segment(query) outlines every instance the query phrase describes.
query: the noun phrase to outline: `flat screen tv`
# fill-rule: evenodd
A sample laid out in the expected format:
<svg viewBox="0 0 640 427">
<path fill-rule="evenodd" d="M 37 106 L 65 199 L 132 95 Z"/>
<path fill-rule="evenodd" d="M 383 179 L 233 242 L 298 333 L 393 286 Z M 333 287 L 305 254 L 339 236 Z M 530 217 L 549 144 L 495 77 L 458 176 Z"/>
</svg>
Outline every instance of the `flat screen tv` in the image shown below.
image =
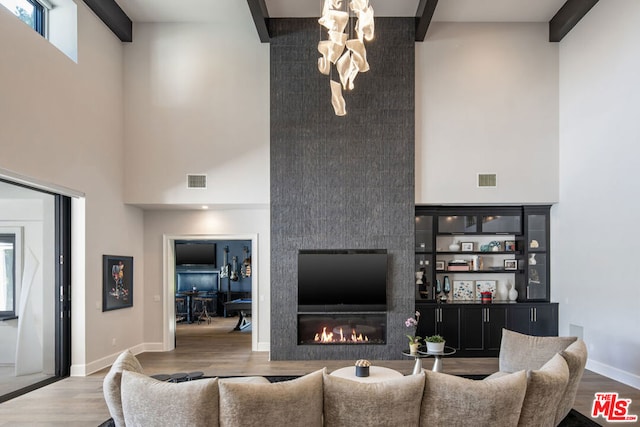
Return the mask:
<svg viewBox="0 0 640 427">
<path fill-rule="evenodd" d="M 176 265 L 205 265 L 215 267 L 216 261 L 216 244 L 211 242 L 188 241 L 190 242 L 175 242 L 175 251 Z"/>
<path fill-rule="evenodd" d="M 298 305 L 312 308 L 319 308 L 323 305 L 325 309 L 339 311 L 351 308 L 377 310 L 385 310 L 387 301 L 387 250 L 300 250 L 298 256 Z"/>
</svg>

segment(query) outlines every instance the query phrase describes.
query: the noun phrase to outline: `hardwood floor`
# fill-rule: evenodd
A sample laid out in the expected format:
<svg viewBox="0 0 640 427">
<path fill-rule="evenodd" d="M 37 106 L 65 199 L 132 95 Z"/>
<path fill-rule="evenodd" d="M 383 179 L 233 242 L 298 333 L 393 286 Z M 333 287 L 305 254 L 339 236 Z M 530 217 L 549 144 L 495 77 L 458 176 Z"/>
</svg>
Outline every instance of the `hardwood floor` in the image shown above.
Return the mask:
<svg viewBox="0 0 640 427">
<path fill-rule="evenodd" d="M 294 361 L 268 361 L 268 352 L 251 352 L 251 335 L 250 328 L 240 332 L 232 330 L 236 322 L 234 318 L 214 318 L 212 325 L 178 325 L 177 348 L 170 352 L 144 353 L 137 356 L 147 374 L 203 371 L 206 375 L 217 376 L 252 375 L 300 375 L 325 367 L 331 370 L 350 365 L 353 361 L 344 360 Z M 71 377 L 9 401 L 0 404 L 0 426 L 96 426 L 110 417 L 102 393 L 102 381 L 107 369 L 86 377 Z M 595 392 L 618 392 L 621 398 L 633 399 L 629 409 L 632 414 L 640 414 L 640 391 L 591 372 L 586 371 L 579 390 L 575 408 L 587 416 L 590 412 Z M 453 374 L 488 374 L 497 370 L 498 362 L 496 358 L 444 358 L 443 371 Z M 405 374 L 411 374 L 414 361 L 407 357 L 402 359 L 385 361 L 373 361 L 377 365 L 395 369 Z M 423 359 L 423 368 L 431 369 L 433 360 Z M 597 423 L 608 425 L 600 418 Z"/>
</svg>

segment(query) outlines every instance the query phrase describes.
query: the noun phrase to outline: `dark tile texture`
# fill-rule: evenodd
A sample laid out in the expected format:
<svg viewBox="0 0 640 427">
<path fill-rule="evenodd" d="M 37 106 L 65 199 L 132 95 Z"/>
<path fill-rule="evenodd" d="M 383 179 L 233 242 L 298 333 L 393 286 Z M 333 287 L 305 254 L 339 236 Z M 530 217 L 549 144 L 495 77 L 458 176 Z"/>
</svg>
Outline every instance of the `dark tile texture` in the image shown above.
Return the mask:
<svg viewBox="0 0 640 427">
<path fill-rule="evenodd" d="M 354 91 L 345 94 L 347 113 L 345 117 L 335 117 L 330 100 L 329 77 L 317 71 L 317 46 L 321 32 L 316 19 L 270 19 L 271 146 L 270 157 L 271 192 L 271 360 L 311 359 L 399 359 L 406 342 L 404 320 L 413 313 L 414 215 L 415 109 L 414 20 L 410 18 L 377 18 L 376 23 L 376 39 L 365 44 L 371 71 L 357 75 Z M 299 249 L 387 249 L 389 254 L 388 287 L 387 345 L 297 346 L 297 254 Z"/>
</svg>

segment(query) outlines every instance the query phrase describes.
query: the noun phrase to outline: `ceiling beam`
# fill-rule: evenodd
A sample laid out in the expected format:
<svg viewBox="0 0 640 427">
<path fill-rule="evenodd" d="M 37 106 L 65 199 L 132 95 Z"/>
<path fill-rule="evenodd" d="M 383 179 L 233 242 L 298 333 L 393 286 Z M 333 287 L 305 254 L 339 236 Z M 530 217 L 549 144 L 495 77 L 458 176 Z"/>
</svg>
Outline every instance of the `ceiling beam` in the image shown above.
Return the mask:
<svg viewBox="0 0 640 427">
<path fill-rule="evenodd" d="M 422 42 L 425 39 L 428 28 L 430 24 L 438 2 L 438 0 L 420 0 L 416 14 L 415 42 L 416 41 Z"/>
<path fill-rule="evenodd" d="M 114 0 L 83 0 L 88 6 L 107 26 L 122 42 L 132 42 L 132 21 Z"/>
<path fill-rule="evenodd" d="M 599 0 L 567 0 L 554 16 L 549 22 L 549 42 L 557 42 L 561 41 L 563 37 L 571 31 L 574 27 L 589 11 Z"/>
<path fill-rule="evenodd" d="M 269 18 L 268 11 L 266 5 L 265 0 L 247 0 L 253 20 L 261 42 L 264 43 L 268 43 L 270 40 L 270 36 L 268 28 L 268 24 Z"/>
</svg>

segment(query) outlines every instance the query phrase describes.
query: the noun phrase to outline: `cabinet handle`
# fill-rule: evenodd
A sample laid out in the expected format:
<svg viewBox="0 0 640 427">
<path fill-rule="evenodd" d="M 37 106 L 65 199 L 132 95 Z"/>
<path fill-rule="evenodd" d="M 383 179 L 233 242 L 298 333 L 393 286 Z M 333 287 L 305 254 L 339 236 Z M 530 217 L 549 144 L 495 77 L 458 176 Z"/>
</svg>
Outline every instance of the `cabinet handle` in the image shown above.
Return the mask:
<svg viewBox="0 0 640 427">
<path fill-rule="evenodd" d="M 530 308 L 530 321 L 533 322 L 533 308 Z"/>
<path fill-rule="evenodd" d="M 488 307 L 486 310 L 485 308 L 486 312 L 486 322 L 489 323 L 490 321 L 490 315 Z"/>
<path fill-rule="evenodd" d="M 537 308 L 534 307 L 533 309 L 534 313 L 534 322 L 537 322 Z"/>
</svg>

